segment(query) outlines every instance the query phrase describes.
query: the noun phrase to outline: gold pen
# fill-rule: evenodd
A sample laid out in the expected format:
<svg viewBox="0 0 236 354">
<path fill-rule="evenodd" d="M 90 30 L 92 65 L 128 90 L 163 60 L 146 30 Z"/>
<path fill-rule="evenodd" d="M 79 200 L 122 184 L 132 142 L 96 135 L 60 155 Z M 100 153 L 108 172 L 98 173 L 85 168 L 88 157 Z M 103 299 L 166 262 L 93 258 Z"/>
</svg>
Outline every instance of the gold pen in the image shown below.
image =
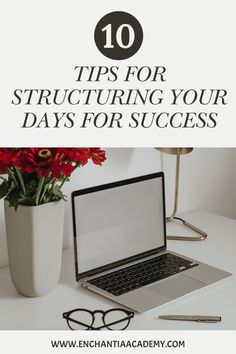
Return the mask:
<svg viewBox="0 0 236 354">
<path fill-rule="evenodd" d="M 157 317 L 160 319 L 172 320 L 185 321 L 190 321 L 208 323 L 214 323 L 221 322 L 221 316 L 216 316 L 198 315 L 161 315 Z"/>
</svg>

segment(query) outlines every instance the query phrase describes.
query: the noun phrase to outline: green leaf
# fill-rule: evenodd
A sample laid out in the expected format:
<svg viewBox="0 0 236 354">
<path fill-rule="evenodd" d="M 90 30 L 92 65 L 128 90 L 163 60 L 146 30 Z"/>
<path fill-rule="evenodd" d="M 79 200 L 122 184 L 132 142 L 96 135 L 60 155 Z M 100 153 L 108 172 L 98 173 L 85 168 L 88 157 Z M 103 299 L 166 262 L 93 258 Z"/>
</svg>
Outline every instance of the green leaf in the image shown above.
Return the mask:
<svg viewBox="0 0 236 354">
<path fill-rule="evenodd" d="M 19 202 L 20 197 L 18 189 L 15 189 L 9 193 L 8 196 L 9 202 L 9 206 L 12 206 L 16 209 L 15 210 L 18 208 Z"/>
<path fill-rule="evenodd" d="M 19 199 L 19 204 L 23 205 L 27 205 L 32 206 L 35 204 L 35 198 L 33 197 L 24 197 Z"/>
<path fill-rule="evenodd" d="M 7 195 L 8 191 L 8 183 L 5 181 L 1 183 L 0 188 L 0 199 L 5 197 Z"/>
<path fill-rule="evenodd" d="M 8 191 L 9 193 L 15 189 L 16 189 L 16 186 L 13 180 L 9 180 L 8 185 Z"/>
<path fill-rule="evenodd" d="M 30 196 L 33 196 L 31 195 L 36 194 L 37 187 L 38 185 L 38 181 L 36 179 L 32 179 L 34 180 L 29 181 L 26 185 L 27 194 Z"/>
<path fill-rule="evenodd" d="M 45 177 L 40 177 L 40 178 L 36 194 L 35 200 L 35 204 L 38 205 L 39 205 L 40 198 L 43 186 L 45 181 Z"/>
</svg>

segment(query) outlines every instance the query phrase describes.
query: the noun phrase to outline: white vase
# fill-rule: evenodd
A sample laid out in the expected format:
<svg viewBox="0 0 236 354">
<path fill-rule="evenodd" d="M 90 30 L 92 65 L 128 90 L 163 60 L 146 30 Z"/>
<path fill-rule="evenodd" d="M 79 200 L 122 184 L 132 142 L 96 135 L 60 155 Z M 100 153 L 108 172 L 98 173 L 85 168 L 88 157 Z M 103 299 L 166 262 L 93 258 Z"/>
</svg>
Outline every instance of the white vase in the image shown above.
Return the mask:
<svg viewBox="0 0 236 354">
<path fill-rule="evenodd" d="M 59 279 L 61 267 L 62 246 L 63 240 L 64 206 L 64 201 L 62 200 L 37 206 L 24 206 L 20 205 L 16 211 L 13 207 L 8 207 L 8 201 L 4 200 L 4 205 L 8 253 L 10 273 L 13 282 L 17 290 L 24 296 L 35 297 L 44 295 L 50 292 L 56 285 Z"/>
</svg>

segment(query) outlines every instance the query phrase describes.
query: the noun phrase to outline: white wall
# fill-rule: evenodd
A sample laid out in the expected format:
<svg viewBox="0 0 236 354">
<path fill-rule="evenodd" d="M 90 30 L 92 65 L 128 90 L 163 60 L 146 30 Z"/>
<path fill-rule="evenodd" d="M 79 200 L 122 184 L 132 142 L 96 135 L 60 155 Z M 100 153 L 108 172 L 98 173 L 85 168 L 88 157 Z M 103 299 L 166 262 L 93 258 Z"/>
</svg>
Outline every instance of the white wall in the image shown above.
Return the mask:
<svg viewBox="0 0 236 354">
<path fill-rule="evenodd" d="M 180 175 L 179 210 L 181 212 L 197 209 L 205 210 L 217 214 L 236 219 L 236 148 L 199 148 L 193 150 L 190 154 L 181 156 Z M 171 155 L 163 154 L 163 164 L 166 180 L 166 188 L 167 214 L 173 211 L 174 185 L 175 157 Z"/>
<path fill-rule="evenodd" d="M 182 157 L 181 162 L 179 212 L 183 212 L 188 210 L 199 209 L 205 210 L 226 216 L 236 218 L 236 149 L 194 149 L 192 153 Z M 64 193 L 70 197 L 71 191 L 82 188 L 149 173 L 155 172 L 164 169 L 166 176 L 166 188 L 167 214 L 171 212 L 173 201 L 175 162 L 174 156 L 159 153 L 157 150 L 149 148 L 121 148 L 119 149 L 111 148 L 107 150 L 107 160 L 102 167 L 96 166 L 90 164 L 80 169 L 72 175 L 70 183 L 65 184 Z M 3 202 L 0 200 L 0 266 L 7 265 L 7 255 L 3 207 Z M 66 208 L 64 234 L 64 244 L 66 248 L 72 244 L 72 229 L 71 202 L 68 196 L 68 201 Z"/>
</svg>

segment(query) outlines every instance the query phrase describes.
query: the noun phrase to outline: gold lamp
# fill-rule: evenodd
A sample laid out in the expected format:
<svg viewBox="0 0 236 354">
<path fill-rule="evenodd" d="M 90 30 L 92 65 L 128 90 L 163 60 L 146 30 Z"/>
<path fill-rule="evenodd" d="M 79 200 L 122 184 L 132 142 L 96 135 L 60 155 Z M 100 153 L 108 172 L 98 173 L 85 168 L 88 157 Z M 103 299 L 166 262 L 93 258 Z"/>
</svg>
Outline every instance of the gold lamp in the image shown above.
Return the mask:
<svg viewBox="0 0 236 354">
<path fill-rule="evenodd" d="M 170 222 L 175 219 L 181 221 L 185 226 L 194 231 L 199 235 L 195 236 L 175 236 L 169 235 L 168 234 L 167 239 L 171 240 L 190 241 L 198 241 L 206 239 L 207 235 L 208 234 L 204 231 L 185 220 L 181 218 L 176 216 L 177 211 L 178 207 L 179 182 L 180 168 L 180 159 L 181 155 L 184 155 L 189 153 L 194 149 L 192 148 L 185 147 L 183 148 L 155 148 L 158 150 L 163 153 L 171 154 L 176 156 L 176 167 L 175 186 L 174 207 L 172 214 L 168 217 L 166 219 L 167 222 Z"/>
</svg>

